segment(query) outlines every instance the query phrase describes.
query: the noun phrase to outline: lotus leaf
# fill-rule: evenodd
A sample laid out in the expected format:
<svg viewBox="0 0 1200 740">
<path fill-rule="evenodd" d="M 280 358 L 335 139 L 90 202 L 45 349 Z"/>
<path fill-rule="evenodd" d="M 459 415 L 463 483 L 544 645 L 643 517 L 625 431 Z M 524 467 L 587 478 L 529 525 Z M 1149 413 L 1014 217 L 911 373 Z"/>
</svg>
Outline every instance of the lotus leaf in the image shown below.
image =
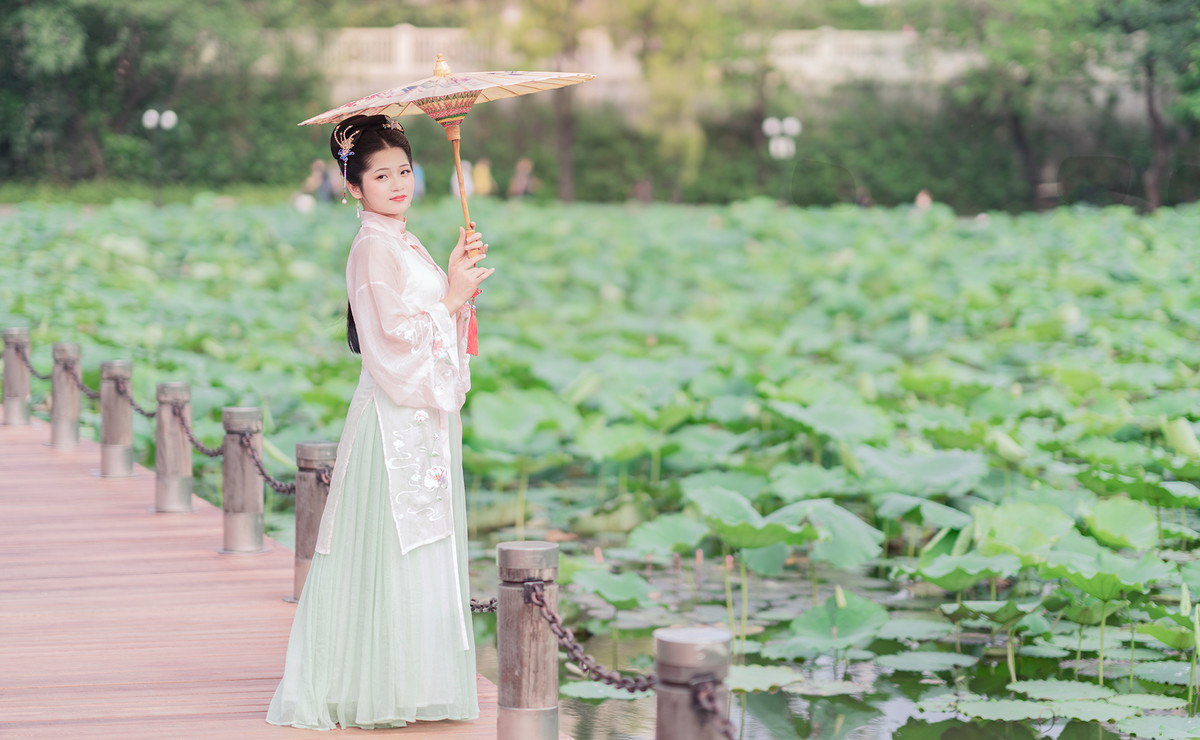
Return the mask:
<svg viewBox="0 0 1200 740">
<path fill-rule="evenodd" d="M 1023 502 L 1015 502 L 1000 505 L 990 509 L 983 507 L 973 507 L 972 512 L 975 517 L 975 535 L 979 552 L 984 555 L 1009 553 L 1018 557 L 1023 565 L 1034 565 L 1041 561 L 1055 543 L 1074 527 L 1074 521 L 1052 505 Z"/>
<path fill-rule="evenodd" d="M 649 605 L 651 588 L 644 578 L 635 573 L 627 572 L 618 575 L 605 570 L 585 570 L 575 574 L 573 579 L 574 583 L 585 590 L 595 593 L 618 609 L 624 610 Z"/>
<path fill-rule="evenodd" d="M 704 524 L 681 514 L 666 514 L 637 525 L 631 532 L 629 538 L 629 546 L 642 552 L 652 552 L 662 554 L 676 552 L 689 553 L 709 530 Z"/>
<path fill-rule="evenodd" d="M 966 600 L 953 604 L 942 604 L 940 608 L 941 612 L 956 622 L 966 618 L 982 618 L 1003 626 L 1013 625 L 1022 618 L 1040 608 L 1040 602 L 1019 603 L 1013 600 L 998 600 L 994 601 L 978 600 Z"/>
<path fill-rule="evenodd" d="M 1130 718 L 1122 720 L 1117 724 L 1118 729 L 1138 738 L 1146 738 L 1156 740 L 1193 740 L 1200 735 L 1200 717 L 1184 717 L 1155 715 L 1150 716 Z"/>
<path fill-rule="evenodd" d="M 883 481 L 891 490 L 921 496 L 941 494 L 952 496 L 960 495 L 970 490 L 983 479 L 987 471 L 986 458 L 978 452 L 955 450 L 947 450 L 914 455 L 903 451 L 857 446 L 853 451 L 855 458 L 869 474 Z"/>
<path fill-rule="evenodd" d="M 777 576 L 783 573 L 783 568 L 792 549 L 782 542 L 762 548 L 750 549 L 743 549 L 740 555 L 750 570 L 760 575 L 767 576 Z"/>
<path fill-rule="evenodd" d="M 1140 551 L 1148 550 L 1158 544 L 1158 525 L 1154 510 L 1145 504 L 1125 498 L 1111 498 L 1099 502 L 1083 517 L 1089 529 L 1098 540 L 1112 547 L 1125 547 Z"/>
<path fill-rule="evenodd" d="M 1105 701 L 1082 700 L 1084 701 L 1059 701 L 1051 702 L 1055 716 L 1090 722 L 1112 722 L 1136 716 L 1139 712 L 1136 708 L 1124 706 Z"/>
<path fill-rule="evenodd" d="M 558 691 L 561 696 L 590 701 L 603 701 L 612 699 L 621 700 L 633 700 L 652 696 L 652 692 L 648 691 L 642 692 L 632 692 L 590 680 L 588 681 L 572 681 L 561 684 Z"/>
<path fill-rule="evenodd" d="M 948 622 L 931 619 L 913 619 L 893 618 L 888 620 L 877 636 L 879 639 L 924 641 L 937 639 L 947 636 L 953 632 L 953 625 Z"/>
<path fill-rule="evenodd" d="M 793 669 L 785 666 L 741 665 L 731 665 L 725 683 L 731 691 L 753 692 L 760 691 L 768 691 L 775 688 L 780 688 L 804 679 L 803 675 Z"/>
<path fill-rule="evenodd" d="M 1172 622 L 1154 622 L 1137 626 L 1137 631 L 1142 634 L 1150 635 L 1169 647 L 1176 650 L 1186 650 L 1192 648 L 1195 643 L 1193 626 L 1184 627 Z"/>
<path fill-rule="evenodd" d="M 1173 567 L 1148 553 L 1139 560 L 1134 560 L 1109 552 L 1102 552 L 1093 557 L 1073 553 L 1051 552 L 1041 572 L 1044 578 L 1064 578 L 1085 593 L 1103 601 L 1110 601 L 1118 598 L 1127 592 L 1140 592 L 1145 590 L 1146 585 L 1154 581 L 1171 578 L 1175 572 Z"/>
<path fill-rule="evenodd" d="M 982 581 L 994 578 L 1006 578 L 1015 574 L 1020 570 L 1021 562 L 1016 556 L 1007 554 L 994 555 L 989 557 L 974 552 L 959 556 L 949 555 L 940 555 L 918 569 L 917 574 L 925 580 L 953 592 L 960 591 L 971 587 Z"/>
<path fill-rule="evenodd" d="M 807 407 L 788 401 L 775 400 L 770 402 L 770 407 L 782 416 L 796 422 L 818 434 L 842 441 L 855 442 L 877 439 L 886 435 L 890 430 L 886 417 L 873 407 L 836 404 L 821 402 Z"/>
<path fill-rule="evenodd" d="M 1103 699 L 1117 695 L 1115 691 L 1107 687 L 1094 684 L 1054 679 L 1044 679 L 1040 680 L 1026 680 L 1009 683 L 1006 689 L 1024 694 L 1031 699 L 1039 699 L 1057 701 L 1089 699 L 1087 700 Z"/>
<path fill-rule="evenodd" d="M 918 672 L 937 672 L 973 666 L 978 660 L 975 656 L 946 652 L 924 651 L 911 651 L 888 655 L 880 655 L 874 661 L 884 667 L 899 671 Z"/>
<path fill-rule="evenodd" d="M 777 466 L 771 473 L 770 492 L 787 502 L 827 495 L 842 495 L 856 491 L 844 470 L 836 468 L 831 469 L 809 463 L 794 465 L 790 464 Z"/>
<path fill-rule="evenodd" d="M 1191 675 L 1191 668 L 1189 663 L 1181 661 L 1150 661 L 1138 663 L 1133 669 L 1134 675 L 1140 678 L 1160 683 L 1187 686 Z M 1200 687 L 1200 680 L 1192 684 Z"/>
<path fill-rule="evenodd" d="M 878 517 L 888 519 L 897 519 L 901 518 L 933 527 L 942 528 L 961 529 L 973 521 L 970 515 L 957 509 L 919 497 L 893 493 L 885 495 L 878 501 L 876 513 Z"/>
<path fill-rule="evenodd" d="M 881 552 L 883 533 L 869 525 L 857 516 L 829 499 L 816 499 L 796 502 L 774 512 L 767 518 L 793 522 L 799 516 L 820 533 L 817 541 L 812 545 L 811 556 L 816 560 L 829 563 L 839 568 L 852 569 L 874 560 Z"/>
<path fill-rule="evenodd" d="M 875 638 L 887 620 L 887 611 L 881 606 L 869 600 L 851 593 L 844 594 L 845 606 L 839 607 L 836 598 L 830 597 L 823 605 L 810 609 L 792 621 L 790 625 L 791 635 L 782 645 L 763 652 L 770 657 L 798 650 L 808 650 L 831 651 L 864 644 Z"/>
<path fill-rule="evenodd" d="M 1180 698 L 1151 694 L 1127 694 L 1110 697 L 1107 701 L 1116 704 L 1144 710 L 1170 710 L 1181 709 L 1186 706 L 1186 701 Z"/>
<path fill-rule="evenodd" d="M 745 498 L 736 493 L 720 488 L 690 490 L 687 495 L 688 499 L 697 505 L 711 530 L 730 547 L 756 549 L 780 543 L 800 545 L 817 537 L 817 530 L 811 526 L 803 523 L 803 514 L 785 507 L 763 518 Z"/>
<path fill-rule="evenodd" d="M 871 691 L 872 685 L 849 681 L 833 679 L 815 679 L 803 678 L 798 682 L 782 687 L 783 691 L 789 694 L 795 694 L 805 696 L 838 696 L 865 693 Z"/>
<path fill-rule="evenodd" d="M 742 471 L 730 471 L 712 470 L 687 476 L 679 480 L 681 487 L 685 493 L 706 488 L 721 488 L 739 493 L 749 500 L 753 501 L 766 490 L 767 484 L 766 478 L 759 474 Z"/>
</svg>

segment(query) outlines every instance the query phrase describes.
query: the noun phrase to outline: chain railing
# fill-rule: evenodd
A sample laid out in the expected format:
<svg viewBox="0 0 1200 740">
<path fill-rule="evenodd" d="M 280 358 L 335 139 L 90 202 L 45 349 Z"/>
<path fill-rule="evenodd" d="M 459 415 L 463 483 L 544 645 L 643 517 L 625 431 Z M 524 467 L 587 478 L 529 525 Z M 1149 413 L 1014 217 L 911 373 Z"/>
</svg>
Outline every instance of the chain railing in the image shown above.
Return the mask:
<svg viewBox="0 0 1200 740">
<path fill-rule="evenodd" d="M 62 364 L 64 370 L 83 394 L 90 399 L 95 400 L 99 400 L 100 396 L 99 392 L 88 387 L 81 379 L 81 374 L 76 372 L 76 364 L 74 360 L 64 360 Z"/>
<path fill-rule="evenodd" d="M 524 600 L 538 607 L 542 616 L 548 624 L 550 629 L 573 662 L 582 670 L 588 678 L 631 693 L 651 690 L 657 683 L 657 677 L 653 674 L 634 676 L 626 676 L 614 670 L 610 670 L 599 664 L 590 656 L 585 653 L 584 648 L 574 637 L 573 632 L 563 624 L 560 616 L 553 611 L 545 597 L 544 582 L 532 581 L 524 584 Z"/>
<path fill-rule="evenodd" d="M 471 611 L 474 613 L 496 613 L 498 605 L 498 598 L 492 598 L 486 601 L 475 599 L 470 600 Z"/>
<path fill-rule="evenodd" d="M 141 407 L 132 396 L 125 378 L 117 377 L 114 380 L 115 389 L 118 395 L 127 400 L 133 410 L 145 418 L 152 419 L 156 418 L 157 411 L 148 411 Z"/>
<path fill-rule="evenodd" d="M 22 361 L 32 375 L 37 378 L 43 380 L 49 380 L 52 374 L 41 374 L 33 366 L 27 353 L 27 345 L 21 344 L 15 344 L 14 348 L 17 355 Z"/>
<path fill-rule="evenodd" d="M 172 409 L 174 416 L 178 419 L 183 430 L 192 447 L 204 455 L 211 458 L 221 457 L 223 454 L 223 447 L 209 447 L 200 442 L 195 435 L 194 430 L 185 418 L 184 410 L 186 407 L 186 403 L 182 401 L 176 401 L 172 403 Z"/>
<path fill-rule="evenodd" d="M 285 483 L 273 477 L 267 472 L 259 451 L 253 445 L 253 432 L 244 431 L 239 433 L 239 444 L 247 450 L 250 457 L 260 475 L 266 484 L 279 494 L 294 495 L 296 491 L 295 483 Z"/>
<path fill-rule="evenodd" d="M 719 729 L 726 740 L 735 740 L 738 735 L 736 727 L 726 714 L 722 711 L 717 699 L 716 682 L 709 680 L 693 684 L 691 688 L 693 700 L 696 706 L 706 714 L 705 721 L 718 723 Z"/>
</svg>

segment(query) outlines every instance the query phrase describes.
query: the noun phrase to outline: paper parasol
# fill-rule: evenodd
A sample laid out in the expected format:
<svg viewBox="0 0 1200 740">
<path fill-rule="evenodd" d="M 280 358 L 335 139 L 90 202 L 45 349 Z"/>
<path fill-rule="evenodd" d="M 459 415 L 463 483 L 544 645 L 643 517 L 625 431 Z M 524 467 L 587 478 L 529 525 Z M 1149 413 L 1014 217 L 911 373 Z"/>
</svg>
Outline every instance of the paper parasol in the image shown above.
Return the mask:
<svg viewBox="0 0 1200 740">
<path fill-rule="evenodd" d="M 374 93 L 303 121 L 300 125 L 335 123 L 357 114 L 398 116 L 426 114 L 442 125 L 452 146 L 465 225 L 470 230 L 470 219 L 460 155 L 460 124 L 475 103 L 512 97 L 574 85 L 594 78 L 594 74 L 532 71 L 500 71 L 454 74 L 442 55 L 438 53 L 433 76 L 402 86 Z"/>
</svg>

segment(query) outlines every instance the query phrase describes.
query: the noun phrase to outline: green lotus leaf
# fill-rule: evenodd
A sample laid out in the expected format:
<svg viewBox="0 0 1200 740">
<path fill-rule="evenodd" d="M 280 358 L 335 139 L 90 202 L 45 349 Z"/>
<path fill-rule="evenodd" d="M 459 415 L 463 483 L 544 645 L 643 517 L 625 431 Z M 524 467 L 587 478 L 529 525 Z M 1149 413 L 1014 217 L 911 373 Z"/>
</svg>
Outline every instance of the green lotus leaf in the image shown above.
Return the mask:
<svg viewBox="0 0 1200 740">
<path fill-rule="evenodd" d="M 1137 625 L 1138 633 L 1149 635 L 1171 648 L 1177 650 L 1188 650 L 1195 645 L 1194 630 L 1192 626 L 1181 626 L 1172 622 L 1153 622 L 1153 623 Z"/>
<path fill-rule="evenodd" d="M 886 609 L 872 601 L 852 593 L 844 593 L 845 606 L 839 607 L 835 597 L 831 597 L 822 605 L 806 611 L 789 624 L 791 635 L 785 642 L 786 650 L 813 649 L 825 652 L 864 644 L 875 638 L 886 623 L 888 618 Z"/>
<path fill-rule="evenodd" d="M 765 576 L 777 576 L 783 573 L 784 566 L 791 551 L 791 547 L 783 543 L 777 543 L 766 547 L 751 549 L 743 549 L 740 554 L 749 569 L 757 574 Z"/>
<path fill-rule="evenodd" d="M 938 672 L 973 666 L 979 660 L 974 656 L 956 653 L 928 651 L 910 651 L 889 655 L 876 656 L 875 662 L 880 665 L 897 671 L 916 672 Z"/>
<path fill-rule="evenodd" d="M 772 400 L 769 406 L 782 416 L 796 422 L 818 434 L 842 441 L 857 442 L 882 438 L 892 430 L 887 418 L 875 407 L 838 404 L 817 403 L 809 406 L 804 406 L 788 401 Z"/>
<path fill-rule="evenodd" d="M 748 665 L 732 665 L 729 669 L 729 673 L 724 682 L 731 691 L 752 692 L 769 690 L 786 686 L 804 679 L 803 675 L 791 668 L 783 666 Z"/>
<path fill-rule="evenodd" d="M 1154 547 L 1158 544 L 1158 521 L 1153 509 L 1143 503 L 1124 498 L 1112 498 L 1097 502 L 1089 513 L 1084 514 L 1084 519 L 1089 529 L 1097 539 L 1109 546 L 1144 551 Z"/>
<path fill-rule="evenodd" d="M 802 523 L 800 515 L 790 516 L 791 512 L 778 516 L 782 510 L 773 513 L 770 518 L 763 518 L 746 499 L 737 493 L 719 488 L 690 490 L 685 496 L 699 507 L 706 523 L 714 534 L 731 547 L 753 549 L 761 548 L 780 543 L 801 544 L 818 536 L 815 528 Z"/>
<path fill-rule="evenodd" d="M 918 569 L 917 573 L 922 579 L 953 592 L 960 591 L 992 578 L 1004 578 L 1014 575 L 1021 570 L 1021 562 L 1016 556 L 1008 554 L 985 556 L 975 552 L 962 555 L 940 555 Z"/>
<path fill-rule="evenodd" d="M 1200 717 L 1184 717 L 1156 715 L 1124 719 L 1117 723 L 1118 729 L 1136 738 L 1151 738 L 1155 740 L 1193 740 L 1200 735 Z"/>
<path fill-rule="evenodd" d="M 985 556 L 1006 553 L 1017 556 L 1023 565 L 1035 565 L 1043 559 L 1055 543 L 1074 528 L 1074 521 L 1055 506 L 1047 504 L 1037 504 L 1026 502 L 1012 502 L 989 509 L 985 507 L 974 507 L 972 511 L 975 518 L 975 534 L 979 552 Z"/>
<path fill-rule="evenodd" d="M 994 601 L 984 600 L 965 600 L 959 603 L 939 605 L 941 612 L 953 620 L 959 621 L 965 618 L 982 618 L 1005 627 L 1014 624 L 1022 618 L 1040 608 L 1040 602 L 1019 603 L 1013 600 L 998 600 Z"/>
<path fill-rule="evenodd" d="M 1100 686 L 1093 683 L 1087 683 L 1054 679 L 1016 681 L 1008 684 L 1006 690 L 1024 694 L 1031 699 L 1037 699 L 1057 701 L 1088 699 L 1087 700 L 1103 699 L 1117 695 L 1115 691 L 1105 686 Z"/>
<path fill-rule="evenodd" d="M 1140 678 L 1160 683 L 1187 686 L 1191 677 L 1190 663 L 1182 661 L 1148 661 L 1136 664 L 1133 669 L 1134 675 Z M 1200 680 L 1199 680 L 1192 684 L 1200 687 Z M 1200 673 L 1196 678 L 1200 679 Z"/>
<path fill-rule="evenodd" d="M 1047 703 L 1021 700 L 987 700 L 985 701 L 974 701 L 960 702 L 957 709 L 961 713 L 969 717 L 986 720 L 1001 721 L 1014 721 L 1040 719 L 1048 719 L 1054 716 L 1052 707 Z"/>
<path fill-rule="evenodd" d="M 876 515 L 884 519 L 903 519 L 933 527 L 940 528 L 962 529 L 973 521 L 971 515 L 957 509 L 922 498 L 903 494 L 886 494 L 878 501 Z"/>
<path fill-rule="evenodd" d="M 854 457 L 869 475 L 880 480 L 887 490 L 921 496 L 942 494 L 952 496 L 961 495 L 974 488 L 986 476 L 988 468 L 986 457 L 977 451 L 947 450 L 916 454 L 898 450 L 874 448 L 860 445 L 853 448 Z"/>
<path fill-rule="evenodd" d="M 630 547 L 643 553 L 669 554 L 673 552 L 690 553 L 708 531 L 708 526 L 682 514 L 666 514 L 637 525 L 630 533 L 628 543 Z"/>
<path fill-rule="evenodd" d="M 795 465 L 789 464 L 778 466 L 771 471 L 770 492 L 787 502 L 791 502 L 828 495 L 843 495 L 854 491 L 845 470 L 838 468 L 829 468 L 809 463 Z"/>
<path fill-rule="evenodd" d="M 595 593 L 618 609 L 626 610 L 651 604 L 650 595 L 652 590 L 648 582 L 637 573 L 627 572 L 618 575 L 605 570 L 585 570 L 574 575 L 574 583 L 587 591 Z"/>
<path fill-rule="evenodd" d="M 766 516 L 767 521 L 805 521 L 818 532 L 817 541 L 812 545 L 811 556 L 820 562 L 826 562 L 843 569 L 854 569 L 875 559 L 882 551 L 883 533 L 868 524 L 856 515 L 829 499 L 800 500 Z M 791 544 L 803 544 L 793 540 Z"/>
<path fill-rule="evenodd" d="M 1112 697 L 1106 700 L 1111 703 L 1143 710 L 1168 710 L 1183 709 L 1186 705 L 1186 701 L 1181 698 L 1152 694 L 1125 694 Z"/>
<path fill-rule="evenodd" d="M 924 641 L 937 639 L 953 634 L 954 628 L 950 622 L 931 619 L 904 619 L 894 618 L 888 620 L 877 636 L 879 639 Z"/>
<path fill-rule="evenodd" d="M 621 700 L 633 700 L 651 696 L 652 692 L 648 691 L 638 692 L 631 692 L 594 681 L 572 681 L 559 685 L 559 695 L 572 698 L 590 701 L 604 701 L 612 699 Z"/>
<path fill-rule="evenodd" d="M 1056 701 L 1051 703 L 1055 716 L 1068 718 L 1088 722 L 1112 722 L 1136 716 L 1139 712 L 1136 708 L 1124 706 L 1105 701 L 1083 700 L 1079 701 Z"/>
<path fill-rule="evenodd" d="M 1136 561 L 1110 552 L 1101 552 L 1095 558 L 1073 553 L 1051 552 L 1042 571 L 1042 576 L 1048 578 L 1064 578 L 1085 593 L 1103 601 L 1109 601 L 1120 598 L 1125 592 L 1140 592 L 1145 590 L 1146 585 L 1156 580 L 1167 579 L 1174 575 L 1175 569 L 1170 565 L 1149 554 Z"/>
</svg>

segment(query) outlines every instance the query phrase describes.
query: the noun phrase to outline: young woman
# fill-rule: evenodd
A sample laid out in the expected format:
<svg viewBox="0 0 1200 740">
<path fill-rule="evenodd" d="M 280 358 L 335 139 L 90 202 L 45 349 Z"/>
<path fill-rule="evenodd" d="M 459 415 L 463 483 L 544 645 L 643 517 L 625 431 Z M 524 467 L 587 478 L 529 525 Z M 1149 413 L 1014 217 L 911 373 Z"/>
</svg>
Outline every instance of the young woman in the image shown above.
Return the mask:
<svg viewBox="0 0 1200 740">
<path fill-rule="evenodd" d="M 351 246 L 347 264 L 348 342 L 362 357 L 362 373 L 345 424 L 310 571 L 298 605 L 288 645 L 284 675 L 269 707 L 269 723 L 316 729 L 397 727 L 416 720 L 473 719 L 478 716 L 474 646 L 468 594 L 465 513 L 459 412 L 471 383 L 466 350 L 471 298 L 493 270 L 477 266 L 487 249 L 479 234 L 460 233 L 445 273 L 405 225 L 415 186 L 410 145 L 400 125 L 383 116 L 355 116 L 336 125 L 330 147 L 361 210 L 361 228 Z"/>
</svg>

